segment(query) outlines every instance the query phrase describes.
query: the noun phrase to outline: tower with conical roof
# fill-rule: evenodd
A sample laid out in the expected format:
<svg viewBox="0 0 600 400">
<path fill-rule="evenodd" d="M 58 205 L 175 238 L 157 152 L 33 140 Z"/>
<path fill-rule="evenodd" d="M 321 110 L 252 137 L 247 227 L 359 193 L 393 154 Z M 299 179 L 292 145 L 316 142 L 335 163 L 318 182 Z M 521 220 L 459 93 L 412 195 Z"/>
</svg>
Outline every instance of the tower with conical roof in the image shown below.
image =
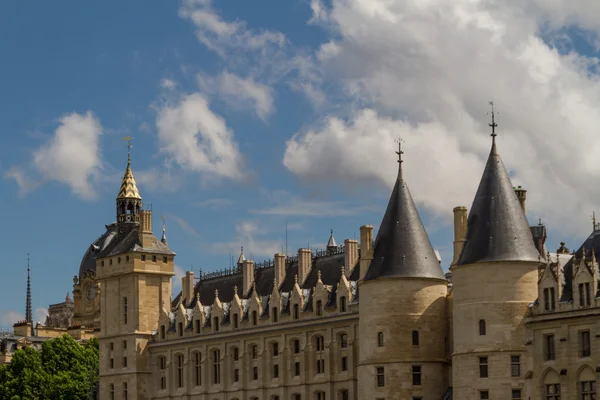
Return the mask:
<svg viewBox="0 0 600 400">
<path fill-rule="evenodd" d="M 126 168 L 116 200 L 117 212 L 117 220 L 118 230 L 120 234 L 125 233 L 130 231 L 132 227 L 140 223 L 140 213 L 142 209 L 142 199 L 138 190 L 134 176 L 131 167 L 131 137 L 127 137 L 128 143 L 128 156 Z"/>
<path fill-rule="evenodd" d="M 492 147 L 467 220 L 467 233 L 463 248 L 456 264 L 452 266 L 453 302 L 453 352 L 452 359 L 453 397 L 459 399 L 477 399 L 482 392 L 490 399 L 511 398 L 513 389 L 524 388 L 524 373 L 511 374 L 511 364 L 520 363 L 521 371 L 525 371 L 526 359 L 524 319 L 529 304 L 537 298 L 537 281 L 540 256 L 534 245 L 533 238 L 525 215 L 497 149 L 494 114 L 492 108 Z"/>
<path fill-rule="evenodd" d="M 448 366 L 445 349 L 447 333 L 446 309 L 447 282 L 431 244 L 402 173 L 402 151 L 399 145 L 399 166 L 398 175 L 374 245 L 373 256 L 364 278 L 359 284 L 359 332 L 360 342 L 358 370 L 358 399 L 384 398 L 389 399 L 441 399 L 447 387 Z"/>
<path fill-rule="evenodd" d="M 333 229 L 331 229 L 330 234 L 326 248 L 327 255 L 328 254 L 333 254 L 336 252 L 337 248 L 337 244 L 334 237 L 333 233 Z"/>
</svg>

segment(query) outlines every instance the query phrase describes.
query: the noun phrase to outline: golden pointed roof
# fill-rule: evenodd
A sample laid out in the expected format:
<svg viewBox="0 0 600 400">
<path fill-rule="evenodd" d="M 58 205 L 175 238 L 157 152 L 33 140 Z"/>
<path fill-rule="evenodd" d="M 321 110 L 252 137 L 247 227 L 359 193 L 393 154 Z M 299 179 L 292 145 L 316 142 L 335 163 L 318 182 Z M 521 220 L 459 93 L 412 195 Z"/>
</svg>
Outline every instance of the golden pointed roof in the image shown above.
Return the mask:
<svg viewBox="0 0 600 400">
<path fill-rule="evenodd" d="M 128 152 L 128 160 L 126 169 L 121 185 L 117 199 L 137 199 L 141 200 L 141 197 L 139 193 L 133 173 L 131 169 L 131 163 L 130 152 Z"/>
</svg>

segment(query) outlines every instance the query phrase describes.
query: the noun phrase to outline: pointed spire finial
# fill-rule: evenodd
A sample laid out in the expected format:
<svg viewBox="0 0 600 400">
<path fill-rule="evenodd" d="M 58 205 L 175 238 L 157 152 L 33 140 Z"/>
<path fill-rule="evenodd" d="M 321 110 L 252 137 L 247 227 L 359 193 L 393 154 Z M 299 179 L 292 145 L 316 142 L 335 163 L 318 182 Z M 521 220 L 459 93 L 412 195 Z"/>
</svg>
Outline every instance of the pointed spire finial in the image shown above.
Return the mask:
<svg viewBox="0 0 600 400">
<path fill-rule="evenodd" d="M 593 213 L 591 217 L 593 224 L 593 232 L 595 232 L 597 227 L 597 222 L 595 214 L 595 210 L 593 210 Z"/>
<path fill-rule="evenodd" d="M 30 256 L 28 252 L 27 254 L 27 283 L 26 304 L 26 321 L 32 323 L 32 311 L 31 296 L 30 275 Z"/>
<path fill-rule="evenodd" d="M 164 215 L 162 217 L 161 215 L 162 223 L 162 233 L 161 242 L 166 245 L 167 245 L 166 230 L 166 225 L 165 221 L 166 219 Z"/>
<path fill-rule="evenodd" d="M 234 295 L 238 295 L 238 288 L 236 284 L 234 287 Z"/>
<path fill-rule="evenodd" d="M 127 141 L 128 153 L 128 165 L 130 165 L 131 161 L 131 154 L 132 142 L 132 138 L 131 136 L 127 136 L 123 139 L 126 141 Z"/>
<path fill-rule="evenodd" d="M 495 115 L 496 113 L 494 109 L 494 103 L 493 101 L 489 101 L 489 105 L 491 106 L 491 114 L 492 122 L 488 125 L 492 128 L 492 132 L 491 134 L 493 142 L 494 145 L 495 143 L 495 137 L 498 135 L 495 133 L 495 129 L 498 125 L 499 124 L 495 123 Z"/>
<path fill-rule="evenodd" d="M 295 274 L 294 276 L 294 280 L 295 284 L 298 284 L 298 274 Z"/>
<path fill-rule="evenodd" d="M 321 277 L 322 277 L 320 268 L 317 273 L 318 282 L 319 281 L 321 281 Z"/>
<path fill-rule="evenodd" d="M 219 290 L 217 289 L 215 289 L 215 298 L 218 299 L 219 297 Z"/>
<path fill-rule="evenodd" d="M 341 271 L 342 276 L 345 275 L 345 266 L 343 265 L 342 264 Z"/>
<path fill-rule="evenodd" d="M 402 149 L 402 144 L 404 141 L 401 137 L 394 141 L 398 144 L 398 150 L 396 153 L 398 156 L 398 161 L 399 165 L 398 176 L 399 179 L 402 179 L 402 165 L 403 161 L 402 157 L 404 153 Z"/>
</svg>

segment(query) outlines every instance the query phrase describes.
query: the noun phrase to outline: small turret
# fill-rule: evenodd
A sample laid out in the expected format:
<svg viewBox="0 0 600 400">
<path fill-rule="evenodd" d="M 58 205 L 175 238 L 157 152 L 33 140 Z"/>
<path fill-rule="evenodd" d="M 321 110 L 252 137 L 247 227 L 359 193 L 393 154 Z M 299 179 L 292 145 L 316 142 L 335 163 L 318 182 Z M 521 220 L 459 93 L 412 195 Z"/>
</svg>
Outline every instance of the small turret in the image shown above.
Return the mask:
<svg viewBox="0 0 600 400">
<path fill-rule="evenodd" d="M 119 192 L 116 199 L 117 209 L 117 223 L 119 226 L 119 233 L 124 233 L 130 230 L 132 226 L 140 224 L 140 213 L 142 209 L 142 201 L 131 167 L 131 136 L 124 139 L 128 140 L 128 156 L 126 169 L 122 181 Z"/>
<path fill-rule="evenodd" d="M 330 234 L 330 235 L 326 248 L 327 255 L 334 254 L 337 248 L 337 245 L 333 235 L 333 229 L 331 229 Z"/>
</svg>

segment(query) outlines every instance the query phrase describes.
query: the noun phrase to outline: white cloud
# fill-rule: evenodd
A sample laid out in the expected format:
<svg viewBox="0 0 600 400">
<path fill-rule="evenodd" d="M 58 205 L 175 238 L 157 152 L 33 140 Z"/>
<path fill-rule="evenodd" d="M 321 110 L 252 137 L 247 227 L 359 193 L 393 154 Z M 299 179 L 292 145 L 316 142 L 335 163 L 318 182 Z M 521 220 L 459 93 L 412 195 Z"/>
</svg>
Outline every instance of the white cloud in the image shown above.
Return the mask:
<svg viewBox="0 0 600 400">
<path fill-rule="evenodd" d="M 208 177 L 240 179 L 244 176 L 242 172 L 242 157 L 240 153 L 232 131 L 227 126 L 225 120 L 210 109 L 207 99 L 199 93 L 184 96 L 176 105 L 167 105 L 159 110 L 156 123 L 161 150 L 165 153 L 182 168 L 186 171 L 200 173 Z"/>
<path fill-rule="evenodd" d="M 197 78 L 199 85 L 204 92 L 219 96 L 227 102 L 232 107 L 240 109 L 248 109 L 253 110 L 260 119 L 266 120 L 273 111 L 274 107 L 273 100 L 273 90 L 269 87 L 256 81 L 251 77 L 243 78 L 235 74 L 225 71 L 215 77 L 210 76 L 203 74 L 198 74 Z"/>
<path fill-rule="evenodd" d="M 515 183 L 528 187 L 528 211 L 532 220 L 540 216 L 553 228 L 562 229 L 562 235 L 587 233 L 588 217 L 600 193 L 600 187 L 588 184 L 598 179 L 600 160 L 596 155 L 600 140 L 595 131 L 600 122 L 600 78 L 591 72 L 598 61 L 570 51 L 565 54 L 550 46 L 540 35 L 549 19 L 555 24 L 573 23 L 596 30 L 600 25 L 566 1 L 553 0 L 540 9 L 541 0 L 514 2 L 415 0 L 392 2 L 381 0 L 333 0 L 331 9 L 318 9 L 314 19 L 336 34 L 321 47 L 319 59 L 325 82 L 338 82 L 348 105 L 348 116 L 331 115 L 323 125 L 304 130 L 289 141 L 283 161 L 286 167 L 307 181 L 345 180 L 353 185 L 374 178 L 391 186 L 396 167 L 393 140 L 402 135 L 406 141 L 405 170 L 414 199 L 436 213 L 450 217 L 452 207 L 459 204 L 470 205 L 489 151 L 488 100 L 494 100 L 499 112 L 498 147 Z"/>
<path fill-rule="evenodd" d="M 257 214 L 289 216 L 326 217 L 334 217 L 365 214 L 364 213 L 375 211 L 379 212 L 379 209 L 369 205 L 351 205 L 344 201 L 319 201 L 306 199 L 285 191 L 276 191 L 271 197 L 272 205 L 252 211 Z"/>
<path fill-rule="evenodd" d="M 165 78 L 161 80 L 161 87 L 165 89 L 174 89 L 177 87 L 177 83 L 175 81 Z"/>
<path fill-rule="evenodd" d="M 15 311 L 9 310 L 0 315 L 0 327 L 2 327 L 2 329 L 10 329 L 16 322 L 25 320 L 25 315 L 22 313 Z"/>
<path fill-rule="evenodd" d="M 254 257 L 261 257 L 272 258 L 274 254 L 282 251 L 282 241 L 278 240 L 270 239 L 266 237 L 269 232 L 265 229 L 261 223 L 254 221 L 242 221 L 236 225 L 236 237 L 233 241 L 215 243 L 211 246 L 213 251 L 222 254 L 227 254 L 231 253 L 235 255 L 239 255 L 240 248 L 244 247 L 244 252 L 247 258 Z"/>
<path fill-rule="evenodd" d="M 68 185 L 76 195 L 85 199 L 93 199 L 96 194 L 93 182 L 101 176 L 102 163 L 99 142 L 102 131 L 102 127 L 99 120 L 89 110 L 86 114 L 71 113 L 62 117 L 59 126 L 50 140 L 33 153 L 32 171 L 27 171 L 21 167 L 14 167 L 7 172 L 6 177 L 14 179 L 19 186 L 21 194 L 25 194 L 39 185 L 43 181 L 56 181 Z M 40 178 L 32 178 L 33 174 Z"/>
<path fill-rule="evenodd" d="M 48 315 L 48 309 L 44 307 L 39 307 L 34 310 L 33 315 L 33 323 L 34 325 L 38 323 L 39 322 L 42 324 L 44 324 Z"/>
<path fill-rule="evenodd" d="M 175 263 L 174 270 L 175 274 L 172 278 L 172 289 L 173 297 L 175 297 L 180 291 L 181 293 L 182 285 L 182 279 L 186 274 L 186 270 L 180 266 L 176 264 Z"/>
<path fill-rule="evenodd" d="M 191 226 L 187 221 L 180 217 L 176 215 L 171 214 L 167 214 L 168 220 L 174 220 L 179 226 L 182 230 L 193 235 L 197 237 L 201 237 L 200 236 L 196 229 Z"/>
</svg>

